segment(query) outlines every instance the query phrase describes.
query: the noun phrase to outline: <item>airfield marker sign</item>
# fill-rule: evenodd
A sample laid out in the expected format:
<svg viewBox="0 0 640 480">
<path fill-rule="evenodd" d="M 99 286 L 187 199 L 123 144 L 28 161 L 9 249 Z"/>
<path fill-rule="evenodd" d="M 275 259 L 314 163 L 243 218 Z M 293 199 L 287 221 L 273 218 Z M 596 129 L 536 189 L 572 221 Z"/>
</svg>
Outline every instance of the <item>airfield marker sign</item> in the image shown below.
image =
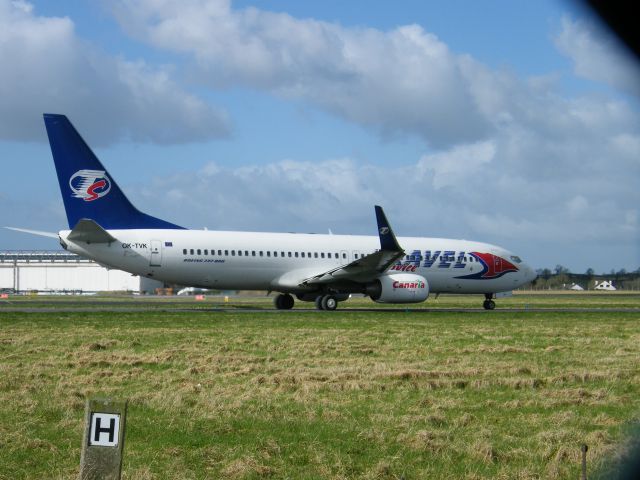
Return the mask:
<svg viewBox="0 0 640 480">
<path fill-rule="evenodd" d="M 85 428 L 82 446 L 80 476 L 80 480 L 119 480 L 121 476 L 121 470 L 123 454 L 127 402 L 108 399 L 87 399 L 85 413 Z"/>
</svg>

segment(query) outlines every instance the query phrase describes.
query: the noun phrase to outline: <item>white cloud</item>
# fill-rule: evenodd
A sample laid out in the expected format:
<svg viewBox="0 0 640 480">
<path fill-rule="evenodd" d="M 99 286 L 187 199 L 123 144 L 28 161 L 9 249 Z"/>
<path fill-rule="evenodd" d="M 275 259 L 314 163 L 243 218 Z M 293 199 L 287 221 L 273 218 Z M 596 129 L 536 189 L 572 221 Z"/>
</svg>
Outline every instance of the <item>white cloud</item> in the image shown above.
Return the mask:
<svg viewBox="0 0 640 480">
<path fill-rule="evenodd" d="M 495 155 L 495 145 L 491 142 L 487 141 L 470 145 L 463 145 L 457 146 L 448 151 L 440 152 L 423 156 L 418 163 L 417 167 L 418 172 L 433 171 L 433 186 L 437 189 L 448 186 L 455 186 L 465 179 L 477 175 L 484 168 L 491 168 L 490 163 L 493 159 Z"/>
<path fill-rule="evenodd" d="M 562 22 L 562 29 L 555 39 L 556 44 L 560 51 L 572 59 L 576 75 L 605 84 L 640 97 L 640 68 L 635 58 L 620 45 L 617 39 L 594 24 L 581 20 L 573 20 L 565 17 Z"/>
<path fill-rule="evenodd" d="M 229 168 L 212 162 L 196 173 L 156 179 L 150 186 L 132 189 L 140 192 L 138 201 L 175 221 L 198 227 L 205 225 L 212 229 L 228 229 L 278 231 L 325 231 L 329 227 L 336 233 L 371 233 L 373 225 L 372 205 L 382 203 L 399 235 L 442 236 L 482 239 L 507 246 L 514 244 L 535 250 L 538 242 L 559 242 L 554 253 L 578 243 L 584 248 L 600 248 L 602 244 L 625 244 L 627 249 L 637 238 L 637 212 L 614 194 L 621 188 L 633 206 L 638 202 L 640 195 L 634 191 L 635 181 L 623 171 L 609 173 L 606 179 L 579 170 L 554 182 L 526 178 L 516 171 L 503 168 L 501 160 L 510 146 L 504 142 L 451 147 L 448 151 L 418 159 L 415 164 L 402 167 L 364 165 L 349 159 L 329 160 L 317 163 L 288 160 L 270 164 Z M 477 162 L 469 169 L 460 161 L 472 155 Z M 171 191 L 171 198 L 158 198 L 157 191 Z M 594 139 L 591 148 L 600 140 Z"/>
<path fill-rule="evenodd" d="M 65 113 L 76 123 L 83 125 L 83 130 L 94 144 L 104 144 L 122 137 L 128 137 L 135 141 L 150 141 L 158 143 L 171 143 L 210 139 L 226 135 L 229 129 L 227 116 L 184 90 L 171 79 L 170 70 L 150 66 L 141 61 L 132 62 L 122 58 L 115 58 L 101 52 L 76 36 L 71 19 L 37 16 L 32 5 L 25 2 L 0 1 L 0 98 L 0 139 L 11 140 L 43 139 L 42 112 Z"/>
<path fill-rule="evenodd" d="M 303 100 L 348 120 L 377 130 L 386 136 L 407 133 L 417 134 L 435 147 L 482 139 L 492 128 L 492 121 L 481 114 L 472 90 L 473 79 L 465 75 L 462 58 L 452 53 L 443 42 L 417 25 L 404 26 L 385 32 L 375 29 L 345 28 L 333 23 L 297 19 L 287 14 L 267 12 L 253 8 L 234 10 L 228 1 L 191 0 L 183 2 L 124 1 L 114 7 L 118 20 L 130 34 L 160 48 L 186 54 L 194 60 L 194 76 L 201 82 L 214 88 L 226 86 L 245 86 L 271 92 L 286 98 Z"/>
</svg>

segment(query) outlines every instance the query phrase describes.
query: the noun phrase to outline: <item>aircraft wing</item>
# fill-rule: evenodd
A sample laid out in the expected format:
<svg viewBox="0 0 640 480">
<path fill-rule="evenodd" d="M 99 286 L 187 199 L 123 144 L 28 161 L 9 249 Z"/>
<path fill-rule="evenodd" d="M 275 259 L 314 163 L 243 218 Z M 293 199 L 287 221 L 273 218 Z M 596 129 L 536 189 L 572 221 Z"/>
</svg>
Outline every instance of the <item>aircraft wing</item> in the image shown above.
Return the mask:
<svg viewBox="0 0 640 480">
<path fill-rule="evenodd" d="M 333 283 L 346 282 L 363 282 L 371 280 L 383 273 L 400 258 L 405 255 L 404 250 L 400 247 L 381 206 L 375 206 L 376 216 L 381 247 L 380 250 L 356 260 L 350 263 L 307 278 L 300 282 L 300 286 L 307 287 L 315 285 L 325 285 Z"/>
</svg>

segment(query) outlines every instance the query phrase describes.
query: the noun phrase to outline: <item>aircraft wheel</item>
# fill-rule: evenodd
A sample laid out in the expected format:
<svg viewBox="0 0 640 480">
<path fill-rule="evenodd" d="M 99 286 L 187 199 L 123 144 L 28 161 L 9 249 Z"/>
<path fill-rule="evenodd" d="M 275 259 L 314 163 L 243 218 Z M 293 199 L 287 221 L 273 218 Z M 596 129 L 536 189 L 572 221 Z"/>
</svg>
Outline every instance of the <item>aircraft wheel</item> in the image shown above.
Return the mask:
<svg viewBox="0 0 640 480">
<path fill-rule="evenodd" d="M 496 305 L 495 306 L 495 302 L 492 300 L 485 300 L 483 303 L 483 305 L 484 309 L 489 310 L 494 310 Z"/>
<path fill-rule="evenodd" d="M 316 296 L 315 305 L 317 310 L 322 310 L 324 309 L 322 305 L 323 296 L 318 296 L 317 298 Z"/>
<path fill-rule="evenodd" d="M 276 309 L 281 310 L 285 310 L 292 309 L 294 304 L 294 300 L 292 296 L 288 294 L 280 294 L 275 297 L 274 302 Z"/>
<path fill-rule="evenodd" d="M 332 311 L 336 309 L 338 303 L 334 296 L 330 295 L 325 295 L 324 297 L 323 295 L 321 302 L 324 311 L 325 310 Z"/>
</svg>

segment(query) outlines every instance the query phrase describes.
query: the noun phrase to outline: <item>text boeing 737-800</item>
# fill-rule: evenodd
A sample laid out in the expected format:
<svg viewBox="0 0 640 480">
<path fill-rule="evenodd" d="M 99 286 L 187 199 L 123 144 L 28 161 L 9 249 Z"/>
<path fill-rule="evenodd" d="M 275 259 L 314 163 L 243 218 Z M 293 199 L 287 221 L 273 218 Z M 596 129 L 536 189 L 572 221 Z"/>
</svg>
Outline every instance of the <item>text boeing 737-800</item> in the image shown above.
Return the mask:
<svg viewBox="0 0 640 480">
<path fill-rule="evenodd" d="M 519 257 L 502 248 L 484 243 L 436 238 L 396 237 L 381 207 L 375 206 L 378 236 L 366 236 L 190 230 L 138 211 L 129 201 L 65 115 L 45 114 L 44 119 L 70 229 L 51 234 L 21 229 L 17 230 L 57 237 L 63 248 L 107 266 L 170 283 L 214 289 L 266 290 L 276 292 L 275 305 L 277 309 L 291 309 L 294 304 L 294 296 L 303 301 L 315 302 L 318 309 L 331 310 L 353 293 L 361 293 L 380 303 L 416 303 L 425 301 L 430 293 L 484 294 L 484 309 L 495 309 L 493 298 L 496 293 L 510 291 L 535 279 L 535 273 Z"/>
</svg>

